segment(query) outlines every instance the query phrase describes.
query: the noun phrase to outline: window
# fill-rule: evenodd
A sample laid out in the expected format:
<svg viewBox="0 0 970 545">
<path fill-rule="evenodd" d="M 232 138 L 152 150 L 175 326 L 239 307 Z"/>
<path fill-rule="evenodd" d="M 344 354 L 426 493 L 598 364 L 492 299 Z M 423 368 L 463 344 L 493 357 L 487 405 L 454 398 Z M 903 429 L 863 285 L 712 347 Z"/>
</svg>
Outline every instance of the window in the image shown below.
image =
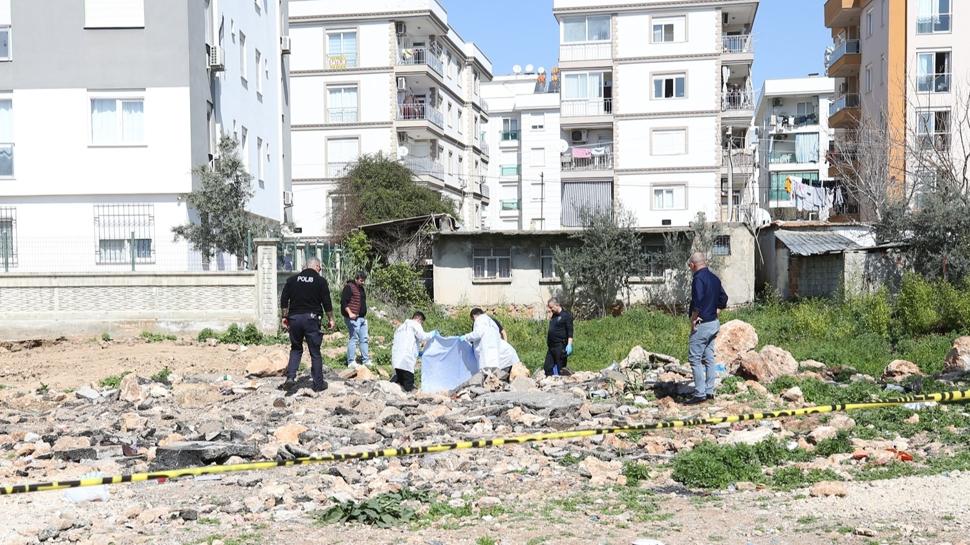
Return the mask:
<svg viewBox="0 0 970 545">
<path fill-rule="evenodd" d="M 653 210 L 680 210 L 686 208 L 685 197 L 685 186 L 671 186 L 669 187 L 657 187 L 653 189 Z"/>
<path fill-rule="evenodd" d="M 943 52 L 930 52 L 918 53 L 918 64 L 917 87 L 919 92 L 932 93 L 944 93 L 950 91 L 951 73 L 951 52 L 945 51 Z"/>
<path fill-rule="evenodd" d="M 9 25 L 4 25 L 0 24 L 0 61 L 8 61 L 12 59 L 11 36 L 11 29 Z"/>
<path fill-rule="evenodd" d="M 254 66 L 257 72 L 256 71 L 257 94 L 261 96 L 263 92 L 263 80 L 261 72 L 261 68 L 263 65 L 262 60 L 262 56 L 261 52 L 257 49 L 255 49 L 255 61 Z"/>
<path fill-rule="evenodd" d="M 144 0 L 84 0 L 85 28 L 144 28 Z"/>
<path fill-rule="evenodd" d="M 728 235 L 715 236 L 712 252 L 712 256 L 731 256 L 731 237 Z"/>
<path fill-rule="evenodd" d="M 332 86 L 327 88 L 327 119 L 329 123 L 354 123 L 358 121 L 358 90 L 357 86 Z"/>
<path fill-rule="evenodd" d="M 448 152 L 448 175 L 452 175 L 456 174 L 455 170 L 454 161 L 454 152 L 450 150 Z"/>
<path fill-rule="evenodd" d="M 680 17 L 670 17 L 656 18 L 652 19 L 652 43 L 664 43 L 681 42 L 686 41 L 686 18 L 682 16 Z"/>
<path fill-rule="evenodd" d="M 531 162 L 531 166 L 536 167 L 541 167 L 545 166 L 545 148 L 532 148 L 530 152 Z"/>
<path fill-rule="evenodd" d="M 656 156 L 661 155 L 682 155 L 687 153 L 686 144 L 687 140 L 686 135 L 686 129 L 655 129 L 651 131 L 651 154 Z"/>
<path fill-rule="evenodd" d="M 872 69 L 870 64 L 865 67 L 864 78 L 864 87 L 866 93 L 871 93 L 873 88 L 872 75 Z"/>
<path fill-rule="evenodd" d="M 97 244 L 96 251 L 96 260 L 98 264 L 127 264 L 133 261 L 137 263 L 153 263 L 155 255 L 154 248 L 154 207 L 150 204 L 109 204 L 107 205 L 94 205 L 94 220 Z"/>
<path fill-rule="evenodd" d="M 457 127 L 459 135 L 464 133 L 463 118 L 463 110 L 459 109 L 457 112 Z"/>
<path fill-rule="evenodd" d="M 554 279 L 558 278 L 556 270 L 554 252 L 553 248 L 542 248 L 540 251 L 540 261 L 541 279 Z"/>
<path fill-rule="evenodd" d="M 562 43 L 569 43 L 603 41 L 609 41 L 611 38 L 611 18 L 608 14 L 604 16 L 595 16 L 572 18 L 565 19 L 563 22 L 563 28 Z"/>
<path fill-rule="evenodd" d="M 545 113 L 537 113 L 535 114 L 531 114 L 531 130 L 543 130 L 545 125 Z"/>
<path fill-rule="evenodd" d="M 949 109 L 933 111 L 929 110 L 917 111 L 917 139 L 919 147 L 923 149 L 933 149 L 944 150 L 949 149 L 950 117 Z"/>
<path fill-rule="evenodd" d="M 867 11 L 865 19 L 866 37 L 868 38 L 872 36 L 873 32 L 873 10 L 871 9 Z"/>
<path fill-rule="evenodd" d="M 685 98 L 685 80 L 686 76 L 683 74 L 676 74 L 672 75 L 656 76 L 653 79 L 654 92 L 653 90 L 653 98 L 658 99 L 681 98 Z"/>
<path fill-rule="evenodd" d="M 261 138 L 257 136 L 257 180 L 260 188 L 265 188 L 265 167 L 263 149 L 263 142 Z"/>
<path fill-rule="evenodd" d="M 457 86 L 459 89 L 463 88 L 463 79 L 464 69 L 460 65 L 456 59 L 456 66 Z"/>
<path fill-rule="evenodd" d="M 246 50 L 246 36 L 241 30 L 239 33 L 239 43 L 240 65 L 240 76 L 244 83 L 248 80 L 248 60 Z"/>
<path fill-rule="evenodd" d="M 769 201 L 777 201 L 786 202 L 792 200 L 792 195 L 786 189 L 786 182 L 789 177 L 796 177 L 801 179 L 803 183 L 808 183 L 813 185 L 817 185 L 819 180 L 818 171 L 810 172 L 796 172 L 774 172 L 770 174 Z"/>
<path fill-rule="evenodd" d="M 241 156 L 241 160 L 246 169 L 247 172 L 251 172 L 250 166 L 251 164 L 250 159 L 248 135 L 248 130 L 244 125 L 241 128 L 240 150 Z"/>
<path fill-rule="evenodd" d="M 473 249 L 473 270 L 475 279 L 496 279 L 511 278 L 511 248 L 491 248 L 489 249 Z"/>
<path fill-rule="evenodd" d="M 818 108 L 817 102 L 798 102 L 796 105 L 796 126 L 818 123 Z"/>
<path fill-rule="evenodd" d="M 519 165 L 504 165 L 500 167 L 500 176 L 519 176 Z"/>
<path fill-rule="evenodd" d="M 519 120 L 516 118 L 505 118 L 503 121 L 502 141 L 517 141 L 519 138 Z"/>
<path fill-rule="evenodd" d="M 452 54 L 450 50 L 447 50 L 445 54 L 445 62 L 446 72 L 448 79 L 453 79 L 453 67 Z"/>
<path fill-rule="evenodd" d="M 357 42 L 357 32 L 352 30 L 347 31 L 337 31 L 327 33 L 327 60 L 329 69 L 341 69 L 354 68 L 358 66 Z"/>
<path fill-rule="evenodd" d="M 351 165 L 356 161 L 359 155 L 359 140 L 356 138 L 342 138 L 340 139 L 331 139 L 327 141 L 327 176 L 333 178 L 343 176 Z"/>
<path fill-rule="evenodd" d="M 12 100 L 8 99 L 0 99 L 0 177 L 12 177 L 14 174 L 14 155 L 13 132 L 12 105 Z"/>
<path fill-rule="evenodd" d="M 144 143 L 144 99 L 94 98 L 91 102 L 91 145 L 140 145 Z"/>
<path fill-rule="evenodd" d="M 501 201 L 501 211 L 512 211 L 519 210 L 519 199 L 505 199 Z"/>
<path fill-rule="evenodd" d="M 452 128 L 454 124 L 453 117 L 453 104 L 449 101 L 447 105 L 447 123 L 449 128 Z"/>
<path fill-rule="evenodd" d="M 12 207 L 0 207 L 0 270 L 6 272 L 9 268 L 17 266 L 17 247 L 16 224 L 16 209 Z"/>
<path fill-rule="evenodd" d="M 952 0 L 918 0 L 917 25 L 917 34 L 927 34 L 951 32 L 951 6 Z"/>
<path fill-rule="evenodd" d="M 659 278 L 663 277 L 666 269 L 665 264 L 665 248 L 659 245 L 645 244 L 642 251 L 644 267 L 641 271 L 636 271 L 636 275 L 647 278 Z"/>
<path fill-rule="evenodd" d="M 332 194 L 329 197 L 329 212 L 328 221 L 331 232 L 335 231 L 340 215 L 348 208 L 350 201 L 350 195 Z"/>
</svg>

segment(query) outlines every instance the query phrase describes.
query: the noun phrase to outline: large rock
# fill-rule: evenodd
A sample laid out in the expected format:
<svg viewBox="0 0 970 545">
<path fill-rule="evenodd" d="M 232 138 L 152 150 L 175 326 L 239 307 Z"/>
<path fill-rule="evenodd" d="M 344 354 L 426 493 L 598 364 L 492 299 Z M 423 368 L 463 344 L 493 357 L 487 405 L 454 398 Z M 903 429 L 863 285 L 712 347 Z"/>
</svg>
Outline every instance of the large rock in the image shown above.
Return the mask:
<svg viewBox="0 0 970 545">
<path fill-rule="evenodd" d="M 945 373 L 956 372 L 970 372 L 970 336 L 964 336 L 956 339 L 953 344 L 952 348 L 946 357 L 944 371 Z"/>
<path fill-rule="evenodd" d="M 279 442 L 284 444 L 291 443 L 299 444 L 299 435 L 308 430 L 308 428 L 298 423 L 290 423 L 276 429 L 274 433 L 274 438 Z"/>
<path fill-rule="evenodd" d="M 540 391 L 531 391 L 517 392 L 509 391 L 491 393 L 480 396 L 486 405 L 495 404 L 511 403 L 517 405 L 522 405 L 537 410 L 544 410 L 548 409 L 555 410 L 579 407 L 582 401 L 573 396 Z"/>
<path fill-rule="evenodd" d="M 742 355 L 737 371 L 738 375 L 755 380 L 761 383 L 770 383 L 782 376 L 792 375 L 798 372 L 798 363 L 792 355 L 783 349 L 768 344 L 759 352 L 749 352 Z"/>
<path fill-rule="evenodd" d="M 137 404 L 141 403 L 147 398 L 148 390 L 140 384 L 140 380 L 138 376 L 134 374 L 128 374 L 121 380 L 119 388 L 119 399 L 130 403 Z"/>
<path fill-rule="evenodd" d="M 814 497 L 827 497 L 832 496 L 841 497 L 845 497 L 848 493 L 846 485 L 842 482 L 828 481 L 823 481 L 813 485 L 810 489 L 810 495 Z"/>
<path fill-rule="evenodd" d="M 893 360 L 885 369 L 881 377 L 883 381 L 892 381 L 897 382 L 911 376 L 919 376 L 923 374 L 917 365 L 912 362 L 904 360 Z"/>
<path fill-rule="evenodd" d="M 192 408 L 202 408 L 222 400 L 222 395 L 217 387 L 209 384 L 188 384 L 185 383 L 174 386 L 173 393 L 176 404 L 183 409 Z"/>
<path fill-rule="evenodd" d="M 588 456 L 581 461 L 578 466 L 581 474 L 590 478 L 590 483 L 592 486 L 621 485 L 626 484 L 626 477 L 622 475 L 623 461 L 617 460 L 608 462 L 602 461 L 593 456 Z"/>
<path fill-rule="evenodd" d="M 288 362 L 285 358 L 276 358 L 263 354 L 254 357 L 247 363 L 245 371 L 247 377 L 254 377 L 258 378 L 280 376 L 284 376 Z"/>
<path fill-rule="evenodd" d="M 531 374 L 527 367 L 519 363 L 515 363 L 512 367 L 510 371 L 509 380 L 513 381 L 519 378 L 531 378 Z"/>
<path fill-rule="evenodd" d="M 255 445 L 249 444 L 217 442 L 181 442 L 158 447 L 156 451 L 156 458 L 151 467 L 152 470 L 163 470 L 204 465 L 212 463 L 223 463 L 231 457 L 236 456 L 243 458 L 252 458 L 258 456 L 259 450 Z"/>
<path fill-rule="evenodd" d="M 741 444 L 754 445 L 775 436 L 771 428 L 767 426 L 760 426 L 752 429 L 734 430 L 718 442 L 726 444 Z"/>
<path fill-rule="evenodd" d="M 733 372 L 738 366 L 742 355 L 753 350 L 757 347 L 759 339 L 756 331 L 753 326 L 740 320 L 731 320 L 721 326 L 715 341 L 715 361 L 723 363 L 729 372 Z"/>
</svg>

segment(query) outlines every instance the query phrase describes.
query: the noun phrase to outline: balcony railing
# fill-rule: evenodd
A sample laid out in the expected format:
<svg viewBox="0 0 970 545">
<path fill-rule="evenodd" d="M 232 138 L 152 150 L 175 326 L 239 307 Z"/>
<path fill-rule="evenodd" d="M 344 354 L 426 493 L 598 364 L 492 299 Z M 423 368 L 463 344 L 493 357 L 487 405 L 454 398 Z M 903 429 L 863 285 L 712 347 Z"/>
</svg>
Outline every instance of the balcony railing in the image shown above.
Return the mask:
<svg viewBox="0 0 970 545">
<path fill-rule="evenodd" d="M 723 164 L 725 168 L 733 168 L 735 172 L 749 172 L 753 169 L 754 160 L 753 153 L 749 151 L 735 149 L 729 153 L 728 150 L 724 150 L 724 159 Z"/>
<path fill-rule="evenodd" d="M 818 163 L 818 156 L 810 157 L 804 157 L 800 161 L 797 154 L 794 150 L 775 150 L 768 155 L 769 164 L 784 164 L 807 163 Z"/>
<path fill-rule="evenodd" d="M 928 74 L 918 75 L 917 80 L 918 92 L 929 93 L 945 93 L 950 92 L 951 86 L 951 74 L 947 73 L 941 73 L 939 74 Z"/>
<path fill-rule="evenodd" d="M 328 68 L 334 70 L 356 68 L 358 65 L 358 57 L 356 53 L 345 53 L 343 54 L 336 54 L 328 55 L 327 59 L 328 61 Z"/>
<path fill-rule="evenodd" d="M 418 121 L 427 120 L 442 128 L 444 127 L 444 116 L 442 112 L 430 106 L 423 104 L 398 104 L 398 115 L 397 119 L 400 121 Z"/>
<path fill-rule="evenodd" d="M 589 43 L 561 44 L 560 51 L 560 62 L 569 61 L 602 60 L 612 59 L 612 42 L 594 42 Z"/>
<path fill-rule="evenodd" d="M 949 32 L 951 28 L 951 13 L 940 13 L 932 16 L 922 16 L 917 18 L 917 34 L 929 34 L 934 33 Z"/>
<path fill-rule="evenodd" d="M 327 174 L 329 178 L 340 178 L 347 174 L 347 172 L 354 163 L 350 162 L 332 162 L 327 164 Z"/>
<path fill-rule="evenodd" d="M 433 69 L 439 76 L 443 74 L 443 64 L 440 58 L 427 48 L 407 48 L 401 50 L 397 64 L 406 66 L 413 65 L 426 65 Z"/>
<path fill-rule="evenodd" d="M 596 171 L 605 170 L 611 170 L 613 167 L 613 149 L 611 144 L 602 144 L 598 145 L 574 146 L 565 153 L 561 154 L 561 171 L 566 172 Z"/>
<path fill-rule="evenodd" d="M 826 65 L 826 68 L 830 67 L 847 54 L 856 54 L 860 53 L 860 41 L 856 39 L 854 40 L 847 40 L 833 45 L 833 50 Z"/>
<path fill-rule="evenodd" d="M 514 211 L 520 209 L 520 201 L 517 199 L 505 199 L 501 201 L 501 211 Z"/>
<path fill-rule="evenodd" d="M 830 117 L 835 115 L 846 108 L 859 108 L 859 96 L 856 94 L 846 94 L 836 98 L 830 103 L 829 114 Z"/>
<path fill-rule="evenodd" d="M 722 49 L 724 53 L 736 54 L 749 53 L 753 53 L 753 40 L 751 34 L 747 34 L 743 35 L 738 35 L 722 36 Z"/>
<path fill-rule="evenodd" d="M 12 177 L 14 170 L 14 144 L 10 143 L 0 143 L 0 177 Z"/>
<path fill-rule="evenodd" d="M 407 157 L 404 161 L 405 166 L 410 169 L 415 176 L 428 176 L 443 181 L 444 179 L 444 168 L 442 164 L 429 157 L 420 158 L 416 157 Z"/>
<path fill-rule="evenodd" d="M 338 124 L 339 123 L 356 123 L 358 120 L 358 108 L 354 107 L 355 108 L 329 108 L 327 114 L 328 123 Z"/>
<path fill-rule="evenodd" d="M 754 105 L 753 94 L 746 91 L 728 91 L 722 98 L 722 111 L 737 111 L 752 110 Z"/>
<path fill-rule="evenodd" d="M 490 149 L 488 144 L 483 135 L 479 142 L 479 147 L 481 150 L 483 155 L 488 156 L 490 155 Z"/>
<path fill-rule="evenodd" d="M 597 99 L 564 100 L 561 102 L 562 116 L 595 116 L 612 115 L 612 98 L 595 98 Z"/>
<path fill-rule="evenodd" d="M 511 130 L 503 131 L 501 137 L 501 141 L 504 142 L 518 141 L 519 139 L 520 131 L 517 129 Z"/>
</svg>

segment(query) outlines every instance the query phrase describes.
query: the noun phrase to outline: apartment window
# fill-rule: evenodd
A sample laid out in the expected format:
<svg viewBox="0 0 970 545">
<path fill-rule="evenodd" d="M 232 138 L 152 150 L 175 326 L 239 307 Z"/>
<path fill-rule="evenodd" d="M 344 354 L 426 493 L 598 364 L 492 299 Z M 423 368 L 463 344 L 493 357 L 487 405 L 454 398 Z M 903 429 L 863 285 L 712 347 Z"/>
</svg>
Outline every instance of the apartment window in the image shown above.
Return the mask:
<svg viewBox="0 0 970 545">
<path fill-rule="evenodd" d="M 653 98 L 658 99 L 685 98 L 685 74 L 674 74 L 672 75 L 655 76 L 653 79 Z"/>
<path fill-rule="evenodd" d="M 728 235 L 715 236 L 712 252 L 712 256 L 731 256 L 731 237 Z"/>
<path fill-rule="evenodd" d="M 448 79 L 453 79 L 453 75 L 452 71 L 453 69 L 452 54 L 450 50 L 445 51 L 445 62 L 446 72 Z"/>
<path fill-rule="evenodd" d="M 349 195 L 337 194 L 331 194 L 328 199 L 329 209 L 328 221 L 331 232 L 334 231 L 341 216 L 348 208 L 351 201 Z"/>
<path fill-rule="evenodd" d="M 358 90 L 357 86 L 332 86 L 327 88 L 327 118 L 329 123 L 354 123 L 358 121 Z"/>
<path fill-rule="evenodd" d="M 532 148 L 530 152 L 531 162 L 531 166 L 536 167 L 545 167 L 545 148 Z"/>
<path fill-rule="evenodd" d="M 12 177 L 14 174 L 14 155 L 12 105 L 12 99 L 0 99 L 0 177 Z"/>
<path fill-rule="evenodd" d="M 516 118 L 505 118 L 503 121 L 502 141 L 517 141 L 519 138 L 519 120 Z"/>
<path fill-rule="evenodd" d="M 670 186 L 668 187 L 657 187 L 653 189 L 653 210 L 681 210 L 686 208 L 685 197 L 685 186 Z"/>
<path fill-rule="evenodd" d="M 558 278 L 556 271 L 554 252 L 553 248 L 542 248 L 540 251 L 540 261 L 541 279 L 554 279 Z"/>
<path fill-rule="evenodd" d="M 0 207 L 0 270 L 5 272 L 11 268 L 17 266 L 17 209 L 12 207 Z"/>
<path fill-rule="evenodd" d="M 864 76 L 864 87 L 866 93 L 871 93 L 873 88 L 872 75 L 872 69 L 871 64 L 865 67 Z"/>
<path fill-rule="evenodd" d="M 449 150 L 448 155 L 448 175 L 456 175 L 454 164 L 454 152 Z"/>
<path fill-rule="evenodd" d="M 866 37 L 869 38 L 873 35 L 873 16 L 874 14 L 872 9 L 867 11 L 865 18 Z"/>
<path fill-rule="evenodd" d="M 666 257 L 665 248 L 658 245 L 644 244 L 642 251 L 644 266 L 642 270 L 636 271 L 636 274 L 646 278 L 663 278 L 666 269 L 665 265 Z"/>
<path fill-rule="evenodd" d="M 475 279 L 504 279 L 511 278 L 511 248 L 486 248 L 486 249 L 473 249 L 473 273 Z"/>
<path fill-rule="evenodd" d="M 144 0 L 84 0 L 85 28 L 144 28 Z"/>
<path fill-rule="evenodd" d="M 459 135 L 464 133 L 463 118 L 463 112 L 460 108 L 457 112 L 457 125 Z"/>
<path fill-rule="evenodd" d="M 97 245 L 96 250 L 97 264 L 130 264 L 134 258 L 135 263 L 153 263 L 155 255 L 154 248 L 154 206 L 150 204 L 109 204 L 105 205 L 94 205 L 94 220 Z"/>
<path fill-rule="evenodd" d="M 338 178 L 346 174 L 347 170 L 352 166 L 359 156 L 359 142 L 358 138 L 339 138 L 327 140 L 327 175 L 331 178 Z"/>
<path fill-rule="evenodd" d="M 813 185 L 817 185 L 819 180 L 818 171 L 810 172 L 799 172 L 794 171 L 790 172 L 774 172 L 770 174 L 769 187 L 769 201 L 788 201 L 792 199 L 792 194 L 786 190 L 786 181 L 790 178 L 800 178 L 803 183 L 807 183 Z"/>
<path fill-rule="evenodd" d="M 918 34 L 922 34 L 943 33 L 951 31 L 951 6 L 952 0 L 918 0 L 917 25 L 917 30 Z"/>
<path fill-rule="evenodd" d="M 656 129 L 651 131 L 651 154 L 656 156 L 665 155 L 682 155 L 687 153 L 686 144 L 687 140 L 686 135 L 686 129 Z"/>
<path fill-rule="evenodd" d="M 263 92 L 263 78 L 261 77 L 262 57 L 261 52 L 257 49 L 255 49 L 255 61 L 254 66 L 257 72 L 256 71 L 257 94 L 261 96 Z"/>
<path fill-rule="evenodd" d="M 448 128 L 452 128 L 454 124 L 453 119 L 453 106 L 451 102 L 449 101 L 447 105 L 447 118 Z"/>
<path fill-rule="evenodd" d="M 144 100 L 139 98 L 124 99 L 120 98 L 93 98 L 91 102 L 91 145 L 142 145 L 144 141 Z"/>
<path fill-rule="evenodd" d="M 358 57 L 357 32 L 352 30 L 346 30 L 344 31 L 335 31 L 327 33 L 327 60 L 329 69 L 341 69 L 354 68 L 358 66 Z"/>
<path fill-rule="evenodd" d="M 248 135 L 248 130 L 245 126 L 241 126 L 241 131 L 240 146 L 241 160 L 247 172 L 251 172 L 250 166 L 251 164 L 250 159 Z"/>
<path fill-rule="evenodd" d="M 917 86 L 919 92 L 932 93 L 944 93 L 950 91 L 951 75 L 951 52 L 947 51 L 941 52 L 930 52 L 918 53 L 918 65 Z"/>
<path fill-rule="evenodd" d="M 480 94 L 480 74 L 476 69 L 473 73 L 474 92 L 476 96 Z"/>
<path fill-rule="evenodd" d="M 595 16 L 568 18 L 563 21 L 563 30 L 562 43 L 568 43 L 606 41 L 611 40 L 611 17 L 608 15 L 604 16 Z"/>
<path fill-rule="evenodd" d="M 682 42 L 686 41 L 686 18 L 682 16 L 678 17 L 674 17 L 652 18 L 652 43 L 663 43 Z"/>
<path fill-rule="evenodd" d="M 950 109 L 945 110 L 923 110 L 917 112 L 917 140 L 921 149 L 930 149 L 945 150 L 949 149 L 950 129 Z"/>
<path fill-rule="evenodd" d="M 245 34 L 241 31 L 239 33 L 239 44 L 240 66 L 240 76 L 244 83 L 248 80 L 248 60 L 246 50 L 246 45 L 247 39 Z"/>
<path fill-rule="evenodd" d="M 818 123 L 818 107 L 817 103 L 813 101 L 814 102 L 800 102 L 796 104 L 796 125 L 814 124 Z"/>
<path fill-rule="evenodd" d="M 501 202 L 501 211 L 515 211 L 519 210 L 520 206 L 520 201 L 517 199 L 502 199 Z"/>
<path fill-rule="evenodd" d="M 518 176 L 520 171 L 519 165 L 505 165 L 500 167 L 500 176 Z"/>
<path fill-rule="evenodd" d="M 545 125 L 545 113 L 538 113 L 536 114 L 531 114 L 530 118 L 531 120 L 531 130 L 543 130 Z"/>
<path fill-rule="evenodd" d="M 0 24 L 0 61 L 8 61 L 12 59 L 11 36 L 11 26 Z"/>
<path fill-rule="evenodd" d="M 258 136 L 256 140 L 257 144 L 257 180 L 260 188 L 265 188 L 265 166 L 263 148 L 263 140 Z"/>
<path fill-rule="evenodd" d="M 463 78 L 464 70 L 456 59 L 456 68 L 457 86 L 459 89 L 463 88 Z"/>
</svg>

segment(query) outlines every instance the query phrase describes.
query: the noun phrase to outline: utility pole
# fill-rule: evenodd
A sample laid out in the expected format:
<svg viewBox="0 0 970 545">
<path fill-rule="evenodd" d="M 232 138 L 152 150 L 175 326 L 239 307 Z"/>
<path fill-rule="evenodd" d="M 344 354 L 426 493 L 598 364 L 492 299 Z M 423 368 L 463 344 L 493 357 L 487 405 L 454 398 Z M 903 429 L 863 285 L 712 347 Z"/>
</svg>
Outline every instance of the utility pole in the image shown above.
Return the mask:
<svg viewBox="0 0 970 545">
<path fill-rule="evenodd" d="M 539 217 L 540 230 L 544 230 L 544 171 L 540 173 L 540 219 Z"/>
</svg>

